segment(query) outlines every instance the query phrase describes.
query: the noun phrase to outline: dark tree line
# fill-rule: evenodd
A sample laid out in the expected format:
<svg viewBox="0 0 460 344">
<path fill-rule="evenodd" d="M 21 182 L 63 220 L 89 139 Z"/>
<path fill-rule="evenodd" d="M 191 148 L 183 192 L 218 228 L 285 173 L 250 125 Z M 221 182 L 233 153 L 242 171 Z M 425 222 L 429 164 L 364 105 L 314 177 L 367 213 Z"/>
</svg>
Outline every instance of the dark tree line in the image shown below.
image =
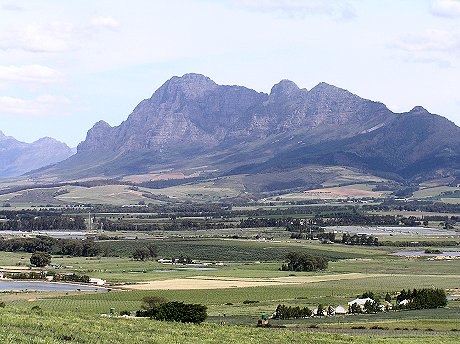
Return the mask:
<svg viewBox="0 0 460 344">
<path fill-rule="evenodd" d="M 7 221 L 0 223 L 0 230 L 25 231 L 33 231 L 56 230 L 62 229 L 69 230 L 85 230 L 86 228 L 83 217 L 79 216 L 72 217 L 70 216 L 22 216 L 21 217 L 17 216 L 16 218 L 9 218 Z"/>
<path fill-rule="evenodd" d="M 344 233 L 342 237 L 342 243 L 348 245 L 361 245 L 374 246 L 378 246 L 379 244 L 378 238 L 371 235 L 361 234 L 357 234 L 351 235 L 347 233 Z"/>
<path fill-rule="evenodd" d="M 0 251 L 18 252 L 17 251 L 30 253 L 39 252 L 45 252 L 51 254 L 57 254 L 73 256 L 97 256 L 100 252 L 98 245 L 91 239 L 87 239 L 83 240 L 79 239 L 68 239 L 54 238 L 47 236 L 38 236 L 31 238 L 14 238 L 8 239 L 0 238 Z"/>
<path fill-rule="evenodd" d="M 281 270 L 286 271 L 315 271 L 327 269 L 328 265 L 328 261 L 326 258 L 319 256 L 314 256 L 306 253 L 290 252 L 286 258 L 287 263 L 282 265 Z"/>
<path fill-rule="evenodd" d="M 117 221 L 112 221 L 105 218 L 101 218 L 97 222 L 98 227 L 108 231 L 170 231 L 193 230 L 205 230 L 212 229 L 233 228 L 234 225 L 224 222 L 217 222 L 198 220 L 200 221 L 170 219 L 168 222 L 162 223 L 134 223 L 129 221 L 125 221 L 121 219 Z"/>
<path fill-rule="evenodd" d="M 398 305 L 398 308 L 403 309 L 430 309 L 442 307 L 445 307 L 447 303 L 446 292 L 442 289 L 425 288 L 420 290 L 415 289 L 406 291 L 403 289 L 397 297 L 397 301 L 400 302 L 404 300 L 408 300 L 408 303 L 404 305 L 402 304 Z"/>
<path fill-rule="evenodd" d="M 295 319 L 311 317 L 313 315 L 313 311 L 308 308 L 309 307 L 305 307 L 293 306 L 295 307 L 290 306 L 286 306 L 283 304 L 279 304 L 276 309 L 274 316 L 274 319 L 278 319 L 282 320 L 289 319 Z"/>
</svg>

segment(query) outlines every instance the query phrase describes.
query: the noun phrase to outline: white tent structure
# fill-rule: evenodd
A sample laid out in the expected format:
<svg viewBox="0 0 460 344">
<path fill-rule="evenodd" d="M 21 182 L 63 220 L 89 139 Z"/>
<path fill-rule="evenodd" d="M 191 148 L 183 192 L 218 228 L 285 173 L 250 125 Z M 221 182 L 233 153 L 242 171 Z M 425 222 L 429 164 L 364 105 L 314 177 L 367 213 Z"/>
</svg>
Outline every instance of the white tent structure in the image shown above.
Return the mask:
<svg viewBox="0 0 460 344">
<path fill-rule="evenodd" d="M 334 313 L 337 315 L 342 314 L 347 314 L 347 310 L 343 307 L 341 306 L 339 306 L 334 309 Z"/>
<path fill-rule="evenodd" d="M 364 306 L 364 305 L 367 301 L 371 302 L 375 301 L 373 299 L 369 298 L 358 298 L 349 302 L 348 303 L 349 307 L 350 306 L 356 303 L 356 304 L 360 306 Z"/>
<path fill-rule="evenodd" d="M 409 302 L 409 300 L 407 299 L 405 299 L 401 301 L 400 300 L 399 305 L 404 305 L 404 306 L 408 304 Z"/>
</svg>

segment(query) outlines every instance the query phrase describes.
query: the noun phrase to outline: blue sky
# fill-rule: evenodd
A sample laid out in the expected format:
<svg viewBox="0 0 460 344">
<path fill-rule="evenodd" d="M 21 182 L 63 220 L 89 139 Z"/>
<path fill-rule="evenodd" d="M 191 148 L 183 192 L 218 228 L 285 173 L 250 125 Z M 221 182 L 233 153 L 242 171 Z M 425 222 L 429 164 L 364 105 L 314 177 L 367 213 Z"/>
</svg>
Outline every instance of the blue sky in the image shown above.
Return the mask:
<svg viewBox="0 0 460 344">
<path fill-rule="evenodd" d="M 408 111 L 416 105 L 422 105 L 430 112 L 440 114 L 460 125 L 460 0 L 277 0 L 133 0 L 63 1 L 59 0 L 21 1 L 0 0 L 0 130 L 22 141 L 31 142 L 43 136 L 52 136 L 74 147 L 85 138 L 87 130 L 101 118 L 114 126 L 120 124 L 141 100 L 147 98 L 170 77 L 191 72 L 204 74 L 220 84 L 240 85 L 268 93 L 273 85 L 283 79 L 290 79 L 300 87 L 310 89 L 322 81 L 344 88 L 365 98 L 383 102 L 394 112 Z"/>
</svg>

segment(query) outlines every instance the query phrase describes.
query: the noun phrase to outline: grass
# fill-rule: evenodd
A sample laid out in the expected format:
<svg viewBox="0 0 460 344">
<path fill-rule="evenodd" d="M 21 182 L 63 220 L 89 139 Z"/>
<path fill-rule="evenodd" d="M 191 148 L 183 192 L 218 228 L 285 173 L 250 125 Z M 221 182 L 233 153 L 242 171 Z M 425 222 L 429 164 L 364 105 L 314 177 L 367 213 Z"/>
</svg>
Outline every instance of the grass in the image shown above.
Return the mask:
<svg viewBox="0 0 460 344">
<path fill-rule="evenodd" d="M 415 192 L 411 198 L 414 199 L 418 199 L 431 198 L 439 196 L 444 192 L 449 191 L 454 191 L 459 189 L 455 187 L 443 186 L 436 186 L 438 187 L 434 187 L 424 188 L 419 190 Z"/>
<path fill-rule="evenodd" d="M 224 313 L 231 317 L 244 317 L 239 320 L 244 324 L 252 323 L 254 318 L 259 314 L 266 313 L 271 314 L 279 303 L 294 306 L 306 306 L 313 308 L 319 304 L 336 306 L 341 305 L 346 306 L 347 302 L 366 291 L 371 290 L 382 299 L 386 292 L 394 293 L 402 289 L 430 287 L 449 288 L 456 288 L 460 281 L 460 277 L 430 276 L 403 276 L 384 276 L 351 280 L 333 281 L 294 285 L 269 286 L 246 288 L 236 288 L 209 290 L 169 290 L 147 291 L 114 291 L 94 294 L 88 293 L 61 295 L 55 298 L 40 299 L 32 294 L 28 298 L 24 297 L 12 303 L 25 308 L 38 305 L 45 310 L 52 311 L 63 311 L 72 310 L 78 313 L 87 313 L 96 314 L 107 313 L 110 308 L 115 308 L 117 312 L 124 310 L 134 311 L 140 308 L 143 298 L 147 296 L 157 296 L 171 300 L 203 304 L 208 307 L 210 316 L 217 316 Z M 459 305 L 454 301 L 449 301 L 449 305 L 455 309 L 458 315 Z M 410 312 L 390 313 L 392 314 L 409 314 Z M 257 301 L 253 303 L 245 303 L 246 300 Z M 49 297 L 48 293 L 45 297 Z"/>
<path fill-rule="evenodd" d="M 196 325 L 176 323 L 164 323 L 146 319 L 104 318 L 97 316 L 78 315 L 71 312 L 63 313 L 55 313 L 46 311 L 36 312 L 26 309 L 6 309 L 1 310 L 0 319 L 0 341 L 6 343 L 153 343 L 284 343 L 315 343 L 342 344 L 351 342 L 356 344 L 367 343 L 411 344 L 432 343 L 434 339 L 438 343 L 458 343 L 460 337 L 457 333 L 432 334 L 428 332 L 424 333 L 392 335 L 382 335 L 377 332 L 365 335 L 353 335 L 281 330 L 263 329 L 235 326 L 223 326 L 215 324 L 206 324 Z"/>
<path fill-rule="evenodd" d="M 334 259 L 352 258 L 383 254 L 385 253 L 375 249 L 360 247 L 346 247 L 342 245 L 322 245 L 316 242 L 300 241 L 285 241 L 281 242 L 271 241 L 243 240 L 203 239 L 170 239 L 153 242 L 159 247 L 159 255 L 163 257 L 170 257 L 182 255 L 197 260 L 226 261 L 278 261 L 283 260 L 288 252 L 294 250 L 306 250 L 313 255 L 319 255 Z M 103 250 L 107 246 L 112 254 L 123 256 L 128 256 L 133 252 L 135 248 L 145 246 L 147 242 L 139 240 L 116 240 L 118 241 L 99 242 Z"/>
<path fill-rule="evenodd" d="M 300 276 L 364 272 L 381 275 L 377 277 L 303 284 L 208 290 L 114 291 L 96 294 L 86 293 L 3 293 L 0 298 L 7 303 L 6 309 L 0 309 L 0 342 L 59 343 L 70 337 L 69 343 L 97 343 L 153 342 L 158 339 L 165 343 L 266 342 L 283 343 L 290 340 L 296 343 L 346 343 L 428 343 L 435 338 L 430 329 L 443 332 L 435 336 L 439 343 L 453 343 L 459 340 L 459 335 L 452 330 L 460 331 L 458 324 L 460 302 L 450 300 L 446 309 L 325 318 L 317 318 L 273 323 L 285 326 L 308 328 L 313 325 L 324 331 L 344 331 L 352 335 L 315 333 L 299 331 L 269 330 L 249 328 L 257 322 L 257 316 L 263 313 L 271 314 L 279 303 L 295 306 L 342 305 L 366 291 L 372 291 L 382 298 L 387 291 L 395 293 L 402 289 L 430 287 L 454 289 L 460 285 L 460 260 L 446 261 L 429 261 L 425 259 L 410 259 L 388 255 L 394 248 L 374 248 L 338 245 L 327 245 L 306 241 L 281 241 L 229 240 L 196 238 L 157 240 L 161 255 L 165 257 L 183 255 L 220 260 L 241 260 L 243 263 L 215 266 L 216 270 L 159 272 L 158 270 L 172 270 L 181 266 L 163 265 L 152 261 L 140 262 L 124 257 L 53 257 L 53 262 L 65 267 L 59 271 L 73 271 L 114 282 L 134 282 L 199 276 L 246 278 L 267 278 L 293 275 Z M 198 327 L 179 324 L 163 324 L 143 319 L 107 319 L 99 316 L 113 308 L 118 312 L 125 310 L 134 311 L 141 307 L 143 297 L 154 295 L 170 300 L 205 304 L 208 308 L 209 322 Z M 278 271 L 285 252 L 299 248 L 315 254 L 342 258 L 330 262 L 327 272 L 311 273 Z M 1 252 L 0 265 L 27 265 L 30 254 Z M 136 245 L 145 245 L 147 241 L 137 240 L 105 242 L 124 253 Z M 42 311 L 42 315 L 31 313 L 32 306 L 38 306 Z M 217 326 L 222 320 L 222 314 L 226 314 L 225 322 L 234 326 Z M 398 328 L 418 329 L 423 331 L 398 330 Z M 269 262 L 254 263 L 264 257 Z M 86 327 L 95 327 L 90 329 L 86 338 Z M 389 330 L 370 329 L 373 327 L 385 328 Z M 126 333 L 136 333 L 130 337 Z"/>
</svg>

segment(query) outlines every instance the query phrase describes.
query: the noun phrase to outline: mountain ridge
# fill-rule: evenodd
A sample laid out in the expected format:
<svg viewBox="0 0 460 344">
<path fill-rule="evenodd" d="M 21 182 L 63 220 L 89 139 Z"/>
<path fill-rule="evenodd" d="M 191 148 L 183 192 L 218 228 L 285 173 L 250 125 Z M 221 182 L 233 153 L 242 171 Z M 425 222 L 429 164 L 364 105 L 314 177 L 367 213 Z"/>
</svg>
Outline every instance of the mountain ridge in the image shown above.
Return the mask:
<svg viewBox="0 0 460 344">
<path fill-rule="evenodd" d="M 64 143 L 50 137 L 43 137 L 31 143 L 26 143 L 18 140 L 11 136 L 7 136 L 0 130 L 0 178 L 12 177 L 16 177 L 31 171 L 62 161 L 66 159 L 75 153 L 72 148 L 69 147 Z"/>
<path fill-rule="evenodd" d="M 168 168 L 178 170 L 207 165 L 218 175 L 225 175 L 234 171 L 241 173 L 259 173 L 288 161 L 287 166 L 304 166 L 310 164 L 319 164 L 356 167 L 365 171 L 389 173 L 409 180 L 424 179 L 441 171 L 455 175 L 459 169 L 460 145 L 460 128 L 443 117 L 431 114 L 421 106 L 415 106 L 411 111 L 404 113 L 393 113 L 382 103 L 362 98 L 344 89 L 322 82 L 309 90 L 299 87 L 291 80 L 282 80 L 273 86 L 268 94 L 240 86 L 219 85 L 206 76 L 190 73 L 180 77 L 172 77 L 156 90 L 151 97 L 140 102 L 120 125 L 112 127 L 104 121 L 99 121 L 88 131 L 86 139 L 78 145 L 77 154 L 64 162 L 42 172 L 66 175 L 65 169 L 74 168 L 74 176 L 88 177 L 101 175 L 114 177 Z M 245 172 L 246 165 L 253 166 Z M 78 166 L 84 161 L 84 169 Z"/>
</svg>

